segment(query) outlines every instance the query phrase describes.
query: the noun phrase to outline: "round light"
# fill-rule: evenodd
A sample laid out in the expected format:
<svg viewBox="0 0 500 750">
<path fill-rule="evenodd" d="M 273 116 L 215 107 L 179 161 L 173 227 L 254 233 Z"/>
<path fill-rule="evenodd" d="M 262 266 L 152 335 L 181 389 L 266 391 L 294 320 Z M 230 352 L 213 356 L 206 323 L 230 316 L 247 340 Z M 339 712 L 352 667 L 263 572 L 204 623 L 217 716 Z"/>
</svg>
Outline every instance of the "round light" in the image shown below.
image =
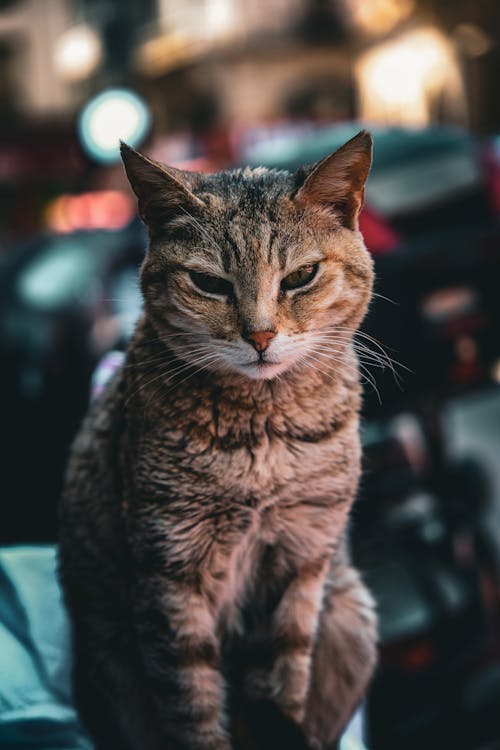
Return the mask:
<svg viewBox="0 0 500 750">
<path fill-rule="evenodd" d="M 60 77 L 68 81 L 78 81 L 86 78 L 95 72 L 102 60 L 102 42 L 96 31 L 91 27 L 85 24 L 80 24 L 69 29 L 60 36 L 55 43 L 53 57 L 55 68 Z"/>
<path fill-rule="evenodd" d="M 151 114 L 145 102 L 133 91 L 123 88 L 111 88 L 102 92 L 88 102 L 80 113 L 78 127 L 81 142 L 86 151 L 92 158 L 101 163 L 112 163 L 119 160 L 119 141 L 123 140 L 133 147 L 139 146 L 147 134 L 151 123 Z"/>
</svg>

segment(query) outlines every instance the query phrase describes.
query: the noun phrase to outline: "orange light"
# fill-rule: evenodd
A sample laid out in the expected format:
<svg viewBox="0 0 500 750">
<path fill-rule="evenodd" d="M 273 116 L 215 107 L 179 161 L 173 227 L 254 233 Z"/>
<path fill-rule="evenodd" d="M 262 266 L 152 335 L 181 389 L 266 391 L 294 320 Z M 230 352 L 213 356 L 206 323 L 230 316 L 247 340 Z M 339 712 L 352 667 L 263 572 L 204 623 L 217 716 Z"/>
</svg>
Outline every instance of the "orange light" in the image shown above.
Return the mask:
<svg viewBox="0 0 500 750">
<path fill-rule="evenodd" d="M 415 5 L 414 0 L 348 0 L 347 6 L 351 13 L 354 21 L 364 32 L 372 35 L 386 33 L 390 31 L 399 23 L 408 17 L 414 9 Z"/>
<path fill-rule="evenodd" d="M 131 197 L 119 191 L 109 190 L 84 193 L 77 195 L 62 195 L 50 202 L 45 209 L 45 223 L 48 228 L 57 233 L 67 233 L 79 230 L 95 230 L 99 229 L 116 230 L 123 228 L 130 222 L 135 213 L 135 206 Z"/>
<path fill-rule="evenodd" d="M 422 127 L 428 125 L 432 118 L 433 101 L 444 93 L 450 98 L 457 113 L 464 112 L 465 100 L 462 81 L 454 50 L 449 40 L 436 29 L 429 27 L 414 29 L 369 50 L 361 56 L 356 64 L 356 71 L 361 119 L 366 121 Z"/>
</svg>

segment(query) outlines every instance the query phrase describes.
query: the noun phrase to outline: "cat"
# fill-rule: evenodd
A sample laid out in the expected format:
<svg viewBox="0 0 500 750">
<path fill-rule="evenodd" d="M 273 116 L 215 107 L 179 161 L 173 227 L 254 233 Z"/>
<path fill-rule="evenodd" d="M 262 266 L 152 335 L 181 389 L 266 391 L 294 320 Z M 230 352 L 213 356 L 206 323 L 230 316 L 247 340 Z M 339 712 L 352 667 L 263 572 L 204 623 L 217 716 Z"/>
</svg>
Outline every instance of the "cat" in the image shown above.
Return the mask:
<svg viewBox="0 0 500 750">
<path fill-rule="evenodd" d="M 238 748 L 332 748 L 365 691 L 376 662 L 376 619 L 372 599 L 349 560 L 346 528 L 360 473 L 359 413 L 361 393 L 353 337 L 370 303 L 373 267 L 357 224 L 371 162 L 372 138 L 364 130 L 331 155 L 294 173 L 250 167 L 206 176 L 160 165 L 122 143 L 122 159 L 151 241 L 139 276 L 145 306 L 121 369 L 91 408 L 72 447 L 61 510 L 60 575 L 72 625 L 75 699 L 81 718 L 98 750 L 227 750 Z"/>
</svg>

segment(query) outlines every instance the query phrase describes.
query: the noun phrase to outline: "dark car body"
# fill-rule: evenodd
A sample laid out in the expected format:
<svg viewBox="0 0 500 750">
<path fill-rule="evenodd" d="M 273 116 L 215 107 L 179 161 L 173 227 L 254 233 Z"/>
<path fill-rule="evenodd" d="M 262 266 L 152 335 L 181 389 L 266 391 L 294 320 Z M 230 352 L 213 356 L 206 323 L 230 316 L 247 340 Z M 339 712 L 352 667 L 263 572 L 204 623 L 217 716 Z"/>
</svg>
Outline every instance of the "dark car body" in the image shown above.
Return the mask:
<svg viewBox="0 0 500 750">
<path fill-rule="evenodd" d="M 90 376 L 99 358 L 110 345 L 115 345 L 127 328 L 126 313 L 135 312 L 134 304 L 138 298 L 137 269 L 145 244 L 145 233 L 138 220 L 120 231 L 95 231 L 43 236 L 11 250 L 0 262 L 0 439 L 2 454 L 0 475 L 4 502 L 4 514 L 0 528 L 0 543 L 55 540 L 57 526 L 57 505 L 70 443 L 88 404 Z M 134 275 L 134 287 L 124 300 L 125 290 L 119 283 L 126 273 Z M 115 310 L 124 310 L 119 321 Z"/>
</svg>

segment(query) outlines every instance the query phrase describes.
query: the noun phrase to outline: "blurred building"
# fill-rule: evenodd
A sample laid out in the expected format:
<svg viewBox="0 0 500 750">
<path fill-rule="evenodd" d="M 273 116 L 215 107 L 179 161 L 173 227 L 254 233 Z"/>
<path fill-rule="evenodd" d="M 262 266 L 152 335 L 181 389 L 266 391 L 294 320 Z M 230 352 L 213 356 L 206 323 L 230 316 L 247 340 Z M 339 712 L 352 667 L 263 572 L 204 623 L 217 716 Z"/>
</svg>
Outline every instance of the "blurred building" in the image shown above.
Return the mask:
<svg viewBox="0 0 500 750">
<path fill-rule="evenodd" d="M 70 105 L 72 95 L 71 88 L 60 78 L 55 75 L 53 62 L 54 48 L 58 39 L 72 24 L 71 12 L 65 0 L 49 0 L 42 2 L 35 0 L 13 1 L 5 1 L 0 4 L 0 88 L 0 101 L 3 111 L 13 113 L 17 111 L 26 115 L 49 115 L 62 112 Z"/>
<path fill-rule="evenodd" d="M 0 4 L 0 106 L 12 116 L 53 117 L 73 114 L 87 97 L 109 83 L 127 83 L 141 88 L 152 98 L 159 130 L 205 125 L 216 117 L 229 122 L 292 116 L 315 116 L 333 119 L 360 114 L 385 121 L 414 120 L 414 124 L 449 118 L 485 128 L 497 126 L 494 107 L 478 102 L 489 86 L 487 70 L 498 62 L 498 11 L 493 0 L 482 3 L 480 9 L 464 1 L 446 5 L 432 0 L 259 0 L 249 3 L 239 0 L 148 0 L 139 4 L 128 0 L 4 0 Z M 482 67 L 484 84 L 478 87 L 477 66 Z M 468 117 L 472 103 L 476 113 Z M 408 97 L 413 97 L 414 104 L 408 107 Z M 424 99 L 432 100 L 427 111 Z"/>
<path fill-rule="evenodd" d="M 33 231 L 40 222 L 46 200 L 69 189 L 84 190 L 95 183 L 96 164 L 81 151 L 74 122 L 85 101 L 110 85 L 128 86 L 143 96 L 152 112 L 152 146 L 167 159 L 184 162 L 196 156 L 209 159 L 205 166 L 222 166 L 234 160 L 234 145 L 245 129 L 267 123 L 294 121 L 338 121 L 358 117 L 370 123 L 424 126 L 433 123 L 451 123 L 481 132 L 500 131 L 500 103 L 495 92 L 499 55 L 500 7 L 492 0 L 485 0 L 480 7 L 463 0 L 447 5 L 434 0 L 253 0 L 142 0 L 0 0 L 0 193 L 4 196 L 2 224 L 10 227 L 8 237 Z M 100 174 L 100 186 L 117 188 L 116 180 Z M 193 147 L 190 139 L 202 136 L 202 142 Z M 164 136 L 178 138 L 165 147 Z"/>
</svg>

